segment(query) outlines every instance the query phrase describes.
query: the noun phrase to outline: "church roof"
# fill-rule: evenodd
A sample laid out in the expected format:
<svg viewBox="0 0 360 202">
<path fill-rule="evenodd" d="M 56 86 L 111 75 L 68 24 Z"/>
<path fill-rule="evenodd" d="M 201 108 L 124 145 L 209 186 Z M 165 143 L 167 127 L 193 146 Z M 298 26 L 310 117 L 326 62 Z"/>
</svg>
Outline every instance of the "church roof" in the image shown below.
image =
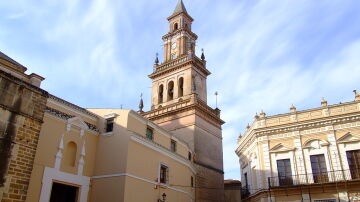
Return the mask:
<svg viewBox="0 0 360 202">
<path fill-rule="evenodd" d="M 184 12 L 185 13 L 187 13 L 187 11 L 182 0 L 178 0 L 178 2 L 174 11 L 172 15 L 173 15 Z"/>
</svg>

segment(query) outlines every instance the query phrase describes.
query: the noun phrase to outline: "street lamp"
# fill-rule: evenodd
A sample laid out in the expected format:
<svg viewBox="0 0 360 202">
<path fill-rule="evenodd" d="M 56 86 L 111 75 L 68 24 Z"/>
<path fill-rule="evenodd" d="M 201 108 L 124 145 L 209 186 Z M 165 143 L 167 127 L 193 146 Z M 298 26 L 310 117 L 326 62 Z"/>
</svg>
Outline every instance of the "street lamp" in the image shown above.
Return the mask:
<svg viewBox="0 0 360 202">
<path fill-rule="evenodd" d="M 162 200 L 160 199 L 158 199 L 158 202 L 165 202 L 166 198 L 166 194 L 164 192 L 162 195 Z"/>
</svg>

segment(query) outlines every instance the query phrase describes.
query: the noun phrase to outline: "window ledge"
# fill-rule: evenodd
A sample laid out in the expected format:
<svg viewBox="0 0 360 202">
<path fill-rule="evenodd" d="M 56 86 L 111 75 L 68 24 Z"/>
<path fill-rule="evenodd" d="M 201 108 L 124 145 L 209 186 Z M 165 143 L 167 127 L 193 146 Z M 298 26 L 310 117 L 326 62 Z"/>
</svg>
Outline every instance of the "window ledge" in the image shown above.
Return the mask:
<svg viewBox="0 0 360 202">
<path fill-rule="evenodd" d="M 160 181 L 159 186 L 162 188 L 168 188 L 169 186 L 169 184 L 167 183 L 161 183 Z"/>
<path fill-rule="evenodd" d="M 108 136 L 107 137 L 113 136 L 113 130 L 112 132 L 103 133 L 100 135 L 104 136 Z"/>
</svg>

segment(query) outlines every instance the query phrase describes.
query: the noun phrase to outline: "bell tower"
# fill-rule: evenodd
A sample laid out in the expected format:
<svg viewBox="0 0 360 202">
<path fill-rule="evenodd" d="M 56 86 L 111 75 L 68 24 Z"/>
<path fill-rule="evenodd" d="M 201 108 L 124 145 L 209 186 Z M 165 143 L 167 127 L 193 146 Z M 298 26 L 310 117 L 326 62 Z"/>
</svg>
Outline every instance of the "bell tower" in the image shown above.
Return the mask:
<svg viewBox="0 0 360 202">
<path fill-rule="evenodd" d="M 172 133 L 178 138 L 187 143 L 193 151 L 192 160 L 196 167 L 197 174 L 195 179 L 196 201 L 203 202 L 213 201 L 219 202 L 223 202 L 223 164 L 222 141 L 222 131 L 221 127 L 224 122 L 220 119 L 220 109 L 214 109 L 207 105 L 207 78 L 211 73 L 206 67 L 206 63 L 205 56 L 203 52 L 200 58 L 195 55 L 196 41 L 198 37 L 192 30 L 193 19 L 188 13 L 182 0 L 178 0 L 176 7 L 171 16 L 167 18 L 169 25 L 168 33 L 163 36 L 164 54 L 163 61 L 161 64 L 157 55 L 152 72 L 149 76 L 152 82 L 151 110 L 141 114 L 145 117 L 156 123 Z"/>
<path fill-rule="evenodd" d="M 165 62 L 176 59 L 176 58 L 180 57 L 189 53 L 195 53 L 195 42 L 198 36 L 191 31 L 191 27 L 193 19 L 187 12 L 185 7 L 182 1 L 179 1 L 172 15 L 168 17 L 169 27 L 169 33 L 163 36 L 164 46 L 164 60 Z"/>
</svg>

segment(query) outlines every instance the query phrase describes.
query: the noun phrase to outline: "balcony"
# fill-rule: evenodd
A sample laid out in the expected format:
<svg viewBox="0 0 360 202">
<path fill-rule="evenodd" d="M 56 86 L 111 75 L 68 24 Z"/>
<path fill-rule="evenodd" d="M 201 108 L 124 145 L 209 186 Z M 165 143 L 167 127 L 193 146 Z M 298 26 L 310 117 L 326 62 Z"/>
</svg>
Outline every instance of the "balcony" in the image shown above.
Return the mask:
<svg viewBox="0 0 360 202">
<path fill-rule="evenodd" d="M 296 186 L 307 185 L 318 184 L 335 183 L 347 181 L 354 181 L 359 180 L 360 182 L 360 169 L 343 170 L 324 172 L 326 173 L 312 173 L 287 176 L 268 177 L 268 182 L 269 188 L 276 188 Z"/>
</svg>

